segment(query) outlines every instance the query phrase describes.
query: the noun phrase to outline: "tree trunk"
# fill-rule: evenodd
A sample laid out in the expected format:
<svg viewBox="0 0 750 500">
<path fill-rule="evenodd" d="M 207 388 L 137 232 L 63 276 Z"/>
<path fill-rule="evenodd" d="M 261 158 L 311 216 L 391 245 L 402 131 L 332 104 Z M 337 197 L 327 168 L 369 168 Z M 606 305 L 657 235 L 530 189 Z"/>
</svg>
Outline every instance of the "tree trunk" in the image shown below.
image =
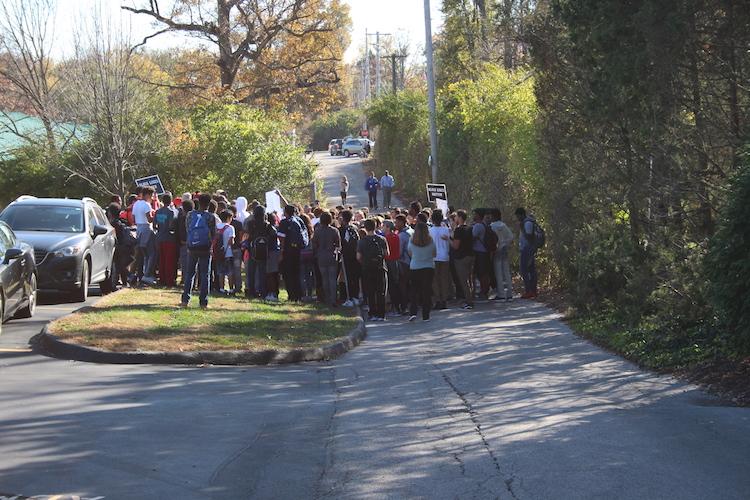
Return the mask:
<svg viewBox="0 0 750 500">
<path fill-rule="evenodd" d="M 230 17 L 231 7 L 227 5 L 227 0 L 217 0 L 217 6 L 219 34 L 218 33 L 219 56 L 217 63 L 220 69 L 221 86 L 225 89 L 232 88 L 236 73 L 236 63 L 232 48 L 230 21 Z"/>
</svg>

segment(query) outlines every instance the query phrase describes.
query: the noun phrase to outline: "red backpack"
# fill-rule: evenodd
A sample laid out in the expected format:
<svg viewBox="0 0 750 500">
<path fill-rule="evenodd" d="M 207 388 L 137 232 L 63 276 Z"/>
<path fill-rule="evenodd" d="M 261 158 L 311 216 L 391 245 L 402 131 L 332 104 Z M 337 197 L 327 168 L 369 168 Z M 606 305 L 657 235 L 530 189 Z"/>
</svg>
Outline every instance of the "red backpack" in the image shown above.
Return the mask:
<svg viewBox="0 0 750 500">
<path fill-rule="evenodd" d="M 224 245 L 224 240 L 223 236 L 224 232 L 228 225 L 227 225 L 217 230 L 213 239 L 212 244 L 212 256 L 215 261 L 225 261 L 226 249 Z"/>
</svg>

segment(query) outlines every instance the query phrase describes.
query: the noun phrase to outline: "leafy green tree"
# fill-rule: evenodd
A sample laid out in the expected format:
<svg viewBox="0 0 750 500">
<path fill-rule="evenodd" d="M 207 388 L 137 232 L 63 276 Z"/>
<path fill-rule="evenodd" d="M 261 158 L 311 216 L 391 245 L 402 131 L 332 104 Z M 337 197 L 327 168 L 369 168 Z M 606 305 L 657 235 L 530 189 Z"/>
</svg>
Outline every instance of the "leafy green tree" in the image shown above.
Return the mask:
<svg viewBox="0 0 750 500">
<path fill-rule="evenodd" d="M 185 136 L 173 149 L 165 167 L 170 172 L 182 170 L 188 173 L 170 178 L 176 191 L 191 190 L 213 191 L 217 189 L 224 189 L 236 196 L 241 195 L 262 200 L 265 192 L 277 188 L 281 190 L 289 200 L 300 200 L 309 198 L 311 184 L 314 180 L 314 166 L 304 158 L 304 148 L 295 145 L 287 130 L 286 124 L 281 118 L 253 108 L 238 104 L 215 103 L 196 109 L 185 128 L 178 129 L 180 134 Z"/>
<path fill-rule="evenodd" d="M 317 119 L 312 122 L 309 129 L 313 149 L 317 151 L 327 150 L 330 140 L 336 138 L 341 138 L 351 135 L 356 135 L 362 128 L 364 118 L 361 111 L 354 109 L 347 109 L 328 114 Z"/>
</svg>

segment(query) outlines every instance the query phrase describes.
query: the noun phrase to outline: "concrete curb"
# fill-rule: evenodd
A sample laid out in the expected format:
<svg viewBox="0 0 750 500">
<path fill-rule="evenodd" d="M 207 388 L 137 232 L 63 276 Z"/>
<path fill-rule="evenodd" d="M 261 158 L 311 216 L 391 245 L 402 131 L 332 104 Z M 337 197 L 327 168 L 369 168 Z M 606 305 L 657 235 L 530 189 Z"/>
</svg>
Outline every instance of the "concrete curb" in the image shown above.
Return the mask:
<svg viewBox="0 0 750 500">
<path fill-rule="evenodd" d="M 308 361 L 323 361 L 338 358 L 359 344 L 367 336 L 364 320 L 358 317 L 356 327 L 343 339 L 327 346 L 305 349 L 250 351 L 201 351 L 179 352 L 155 352 L 151 351 L 135 352 L 113 352 L 66 342 L 49 333 L 46 325 L 39 335 L 32 338 L 32 344 L 39 352 L 56 358 L 94 363 L 117 364 L 167 364 L 200 365 L 206 364 L 219 365 L 259 365 L 296 363 Z"/>
</svg>

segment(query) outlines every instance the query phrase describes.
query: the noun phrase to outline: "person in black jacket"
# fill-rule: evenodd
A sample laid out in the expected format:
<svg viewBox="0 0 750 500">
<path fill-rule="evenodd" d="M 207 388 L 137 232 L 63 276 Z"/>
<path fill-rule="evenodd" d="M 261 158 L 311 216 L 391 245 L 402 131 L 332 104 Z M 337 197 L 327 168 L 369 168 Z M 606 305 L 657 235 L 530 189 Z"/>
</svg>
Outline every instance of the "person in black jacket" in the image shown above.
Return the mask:
<svg viewBox="0 0 750 500">
<path fill-rule="evenodd" d="M 130 229 L 124 220 L 120 218 L 121 207 L 115 203 L 108 205 L 107 212 L 108 219 L 115 230 L 116 240 L 114 259 L 114 265 L 115 269 L 112 275 L 113 289 L 117 288 L 118 280 L 123 286 L 127 286 L 130 266 L 134 260 L 134 253 L 136 241 L 130 233 Z"/>
</svg>

